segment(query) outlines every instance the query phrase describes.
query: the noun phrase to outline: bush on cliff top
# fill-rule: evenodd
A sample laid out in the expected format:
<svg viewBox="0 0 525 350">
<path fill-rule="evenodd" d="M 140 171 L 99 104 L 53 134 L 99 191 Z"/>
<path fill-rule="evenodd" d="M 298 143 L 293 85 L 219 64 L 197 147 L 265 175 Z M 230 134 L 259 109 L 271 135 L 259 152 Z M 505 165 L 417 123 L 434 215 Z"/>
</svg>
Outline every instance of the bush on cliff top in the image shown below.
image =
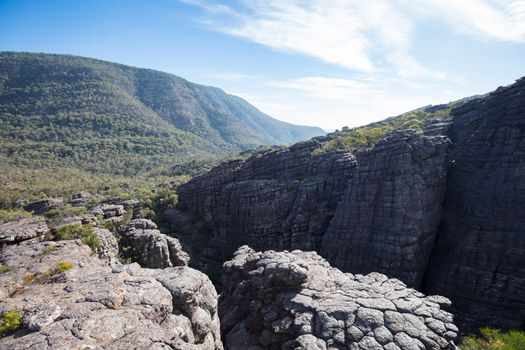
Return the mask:
<svg viewBox="0 0 525 350">
<path fill-rule="evenodd" d="M 82 242 L 90 247 L 93 253 L 94 253 L 99 249 L 100 245 L 100 239 L 94 231 L 92 227 L 88 225 L 72 224 L 74 225 L 66 225 L 58 229 L 54 235 L 54 240 L 67 240 L 80 239 Z"/>
<path fill-rule="evenodd" d="M 9 312 L 3 316 L 0 320 L 0 336 L 6 335 L 8 333 L 15 331 L 22 326 L 22 318 L 18 310 L 14 310 L 10 312 Z"/>
</svg>

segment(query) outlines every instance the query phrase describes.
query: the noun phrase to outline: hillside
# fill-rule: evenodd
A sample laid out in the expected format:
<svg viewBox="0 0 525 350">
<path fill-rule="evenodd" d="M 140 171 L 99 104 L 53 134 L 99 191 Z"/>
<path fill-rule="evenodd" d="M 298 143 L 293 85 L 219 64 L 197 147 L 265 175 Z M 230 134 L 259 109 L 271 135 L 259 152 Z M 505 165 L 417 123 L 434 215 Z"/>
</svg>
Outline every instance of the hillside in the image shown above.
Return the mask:
<svg viewBox="0 0 525 350">
<path fill-rule="evenodd" d="M 267 116 L 240 98 L 224 93 L 221 89 L 194 84 L 170 74 L 85 58 L 72 56 L 7 52 L 0 54 L 0 116 L 3 127 L 0 136 L 3 147 L 2 157 L 9 156 L 9 161 L 20 165 L 41 166 L 55 161 L 84 168 L 89 171 L 118 172 L 131 174 L 150 169 L 166 162 L 181 163 L 199 156 L 222 156 L 262 145 L 285 144 L 323 134 L 322 129 L 288 124 Z"/>
<path fill-rule="evenodd" d="M 217 88 L 195 84 L 173 75 L 147 69 L 141 69 L 94 59 L 62 55 L 4 52 L 0 54 L 0 158 L 2 182 L 16 182 L 22 170 L 23 180 L 28 181 L 27 171 L 44 180 L 55 174 L 57 169 L 82 173 L 133 176 L 157 169 L 196 160 L 220 158 L 262 145 L 286 144 L 324 134 L 320 128 L 293 125 L 269 117 L 239 97 L 229 95 Z"/>
</svg>

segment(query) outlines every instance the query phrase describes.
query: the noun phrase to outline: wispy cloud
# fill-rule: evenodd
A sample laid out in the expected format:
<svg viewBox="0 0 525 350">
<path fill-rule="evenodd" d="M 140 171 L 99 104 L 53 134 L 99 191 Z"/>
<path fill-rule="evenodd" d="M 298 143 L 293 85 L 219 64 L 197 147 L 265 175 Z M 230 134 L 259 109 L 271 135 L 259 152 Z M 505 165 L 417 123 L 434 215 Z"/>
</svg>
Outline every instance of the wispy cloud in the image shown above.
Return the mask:
<svg viewBox="0 0 525 350">
<path fill-rule="evenodd" d="M 366 0 L 241 0 L 235 7 L 217 4 L 207 0 L 181 0 L 187 3 L 199 6 L 208 12 L 208 16 L 201 18 L 201 22 L 215 30 L 246 39 L 277 50 L 308 55 L 328 63 L 359 72 L 372 73 L 391 71 L 403 78 L 430 78 L 439 80 L 447 78 L 446 74 L 429 68 L 417 60 L 412 53 L 412 36 L 415 21 L 422 18 L 443 21 L 465 33 L 485 39 L 494 39 L 512 42 L 525 42 L 525 0 Z"/>
<path fill-rule="evenodd" d="M 427 14 L 436 16 L 458 29 L 463 33 L 473 35 L 483 39 L 493 39 L 510 42 L 525 43 L 525 0 L 463 0 L 459 1 L 455 0 L 419 0 L 415 3 L 427 10 Z"/>
</svg>

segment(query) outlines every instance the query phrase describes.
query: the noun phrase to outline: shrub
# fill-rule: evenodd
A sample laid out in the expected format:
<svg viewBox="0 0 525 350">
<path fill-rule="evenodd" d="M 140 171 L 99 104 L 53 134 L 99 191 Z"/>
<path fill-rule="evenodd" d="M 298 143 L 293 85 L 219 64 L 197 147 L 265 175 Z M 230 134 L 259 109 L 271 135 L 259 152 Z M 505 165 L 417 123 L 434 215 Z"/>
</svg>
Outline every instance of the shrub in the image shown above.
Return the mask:
<svg viewBox="0 0 525 350">
<path fill-rule="evenodd" d="M 80 239 L 82 242 L 90 247 L 93 253 L 94 253 L 99 249 L 100 245 L 100 239 L 94 231 L 92 227 L 88 225 L 73 224 L 71 225 L 66 225 L 58 229 L 54 235 L 55 240 L 65 240 Z"/>
<path fill-rule="evenodd" d="M 12 270 L 13 268 L 14 267 L 3 265 L 0 264 L 0 274 L 2 274 Z"/>
<path fill-rule="evenodd" d="M 73 264 L 72 264 L 67 261 L 58 261 L 54 270 L 54 275 L 59 274 L 64 272 L 73 268 Z"/>
<path fill-rule="evenodd" d="M 519 331 L 515 330 L 504 333 L 491 328 L 480 328 L 481 337 L 470 336 L 463 339 L 461 347 L 464 350 L 521 350 L 525 349 L 525 331 Z"/>
<path fill-rule="evenodd" d="M 21 209 L 10 209 L 8 210 L 0 210 L 0 221 L 6 222 L 7 221 L 18 220 L 24 218 L 29 218 L 33 215 L 29 212 L 25 211 Z"/>
<path fill-rule="evenodd" d="M 4 315 L 0 321 L 0 335 L 3 335 L 15 331 L 22 326 L 22 318 L 18 310 L 13 310 Z"/>
</svg>

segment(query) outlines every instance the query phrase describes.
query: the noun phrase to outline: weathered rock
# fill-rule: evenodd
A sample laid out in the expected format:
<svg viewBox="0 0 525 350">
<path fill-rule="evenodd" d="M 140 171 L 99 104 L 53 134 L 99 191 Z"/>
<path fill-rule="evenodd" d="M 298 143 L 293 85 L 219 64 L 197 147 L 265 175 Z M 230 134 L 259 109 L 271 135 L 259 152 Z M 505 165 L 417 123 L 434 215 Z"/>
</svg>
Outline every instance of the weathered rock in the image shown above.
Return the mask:
<svg viewBox="0 0 525 350">
<path fill-rule="evenodd" d="M 420 287 L 432 250 L 438 225 L 441 218 L 442 203 L 445 193 L 448 142 L 446 137 L 422 137 L 413 131 L 405 131 L 396 133 L 380 141 L 374 148 L 357 151 L 356 156 L 358 165 L 323 239 L 320 252 L 331 264 L 345 271 L 356 273 L 381 272 L 400 279 L 412 287 Z"/>
<path fill-rule="evenodd" d="M 44 214 L 53 209 L 59 209 L 63 208 L 64 204 L 63 198 L 48 198 L 44 199 L 30 203 L 24 207 L 24 210 L 31 212 L 39 215 Z"/>
<path fill-rule="evenodd" d="M 43 217 L 34 217 L 32 218 L 26 218 L 15 221 L 12 221 L 0 224 L 0 246 L 4 244 L 14 244 L 28 240 L 43 240 L 49 229 Z"/>
<path fill-rule="evenodd" d="M 71 204 L 73 206 L 82 206 L 88 203 L 89 200 L 91 196 L 90 192 L 82 191 L 81 192 L 77 192 L 72 195 Z"/>
<path fill-rule="evenodd" d="M 89 210 L 89 213 L 98 216 L 103 216 L 107 220 L 118 222 L 124 218 L 124 214 L 126 214 L 126 211 L 122 205 L 108 204 L 101 204 L 96 206 Z"/>
<path fill-rule="evenodd" d="M 500 88 L 486 97 L 471 101 L 453 111 L 454 121 L 451 133 L 453 161 L 449 170 L 443 217 L 426 279 L 424 290 L 450 297 L 462 324 L 475 328 L 481 325 L 503 328 L 525 329 L 525 78 L 508 87 Z"/>
<path fill-rule="evenodd" d="M 221 263 L 230 258 L 235 250 L 242 244 L 247 244 L 257 249 L 294 249 L 313 250 L 319 248 L 322 236 L 332 216 L 355 166 L 355 159 L 349 153 L 330 153 L 322 152 L 320 143 L 315 140 L 295 144 L 289 148 L 274 149 L 266 152 L 258 153 L 246 160 L 232 160 L 223 163 L 206 174 L 197 177 L 179 188 L 178 192 L 181 203 L 188 213 L 188 220 L 182 217 L 184 213 L 171 210 L 166 212 L 170 216 L 165 216 L 173 225 L 173 230 L 180 233 L 184 243 L 191 247 L 193 239 L 197 239 L 196 245 L 202 245 L 206 238 L 210 241 L 205 250 L 208 258 Z M 193 220 L 194 214 L 210 224 L 199 229 L 199 224 Z M 213 230 L 213 235 L 209 231 L 210 225 Z"/>
<path fill-rule="evenodd" d="M 119 246 L 117 239 L 114 234 L 110 231 L 102 228 L 94 227 L 93 229 L 99 238 L 100 242 L 100 246 L 97 252 L 97 256 L 101 259 L 106 260 L 111 264 L 109 265 L 114 265 L 118 263 Z"/>
<path fill-rule="evenodd" d="M 219 310 L 225 346 L 229 350 L 246 349 L 394 349 L 439 349 L 452 348 L 457 334 L 449 329 L 456 329 L 452 321 L 452 315 L 441 308 L 451 304 L 446 298 L 427 297 L 412 289 L 407 288 L 401 281 L 376 273 L 365 275 L 352 275 L 331 267 L 327 262 L 314 252 L 295 251 L 291 252 L 257 252 L 243 245 L 236 253 L 232 261 L 225 262 L 224 289 L 220 297 Z M 398 309 L 395 303 L 401 301 L 413 304 L 415 310 Z M 436 321 L 444 327 L 435 327 Z M 420 312 L 422 308 L 429 313 Z"/>
<path fill-rule="evenodd" d="M 163 268 L 175 266 L 183 266 L 187 265 L 189 258 L 188 254 L 182 250 L 182 247 L 178 239 L 163 234 L 157 229 L 157 225 L 153 221 L 145 219 L 134 219 L 121 232 L 120 244 L 124 249 L 127 256 L 144 267 L 157 268 Z"/>
<path fill-rule="evenodd" d="M 120 265 L 112 268 L 105 265 L 103 261 L 91 255 L 90 248 L 77 241 L 61 241 L 19 245 L 10 247 L 0 252 L 0 260 L 4 265 L 13 266 L 13 270 L 0 275 L 0 291 L 9 290 L 9 295 L 0 296 L 0 313 L 17 310 L 23 315 L 23 328 L 15 333 L 0 339 L 0 348 L 7 349 L 190 349 L 222 349 L 217 314 L 217 295 L 209 279 L 201 273 L 188 267 L 178 267 L 161 270 L 142 269 L 138 264 Z M 58 261 L 67 261 L 73 264 L 74 268 L 58 275 L 52 276 L 48 283 L 28 283 L 29 279 L 24 277 L 33 275 L 38 276 L 53 269 Z"/>
</svg>

